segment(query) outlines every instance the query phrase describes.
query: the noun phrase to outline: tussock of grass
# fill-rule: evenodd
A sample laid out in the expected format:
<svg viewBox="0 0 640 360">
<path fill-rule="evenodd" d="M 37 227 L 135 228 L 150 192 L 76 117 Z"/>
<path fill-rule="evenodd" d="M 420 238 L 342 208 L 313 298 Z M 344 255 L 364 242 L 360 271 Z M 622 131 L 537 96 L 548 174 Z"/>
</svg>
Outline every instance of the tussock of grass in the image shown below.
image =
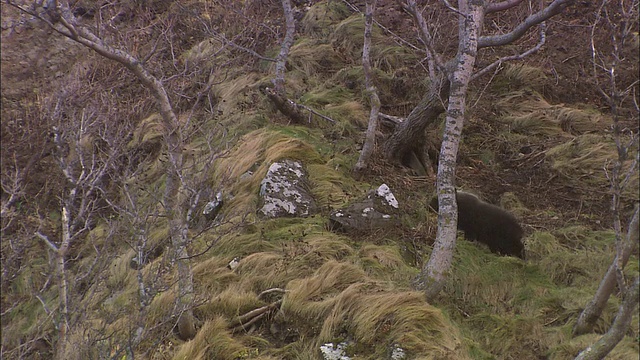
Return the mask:
<svg viewBox="0 0 640 360">
<path fill-rule="evenodd" d="M 162 121 L 161 116 L 157 113 L 155 113 L 140 121 L 137 126 L 133 133 L 132 140 L 128 143 L 129 147 L 136 147 L 153 140 L 160 140 L 162 137 L 162 127 L 161 123 Z"/>
<path fill-rule="evenodd" d="M 392 71 L 406 64 L 415 64 L 417 58 L 415 53 L 395 44 L 382 34 L 381 29 L 377 26 L 372 26 L 372 40 L 370 56 L 374 68 L 384 71 Z M 347 18 L 338 24 L 333 32 L 329 37 L 331 44 L 337 51 L 348 59 L 361 59 L 364 37 L 364 17 L 360 14 L 356 14 Z"/>
<path fill-rule="evenodd" d="M 358 185 L 353 179 L 337 171 L 332 167 L 325 164 L 311 164 L 307 166 L 309 177 L 312 184 L 311 191 L 317 204 L 324 207 L 334 208 L 342 206 L 349 202 L 355 196 L 361 195 L 362 191 L 360 190 Z"/>
<path fill-rule="evenodd" d="M 484 345 L 483 348 L 499 358 L 529 359 L 533 358 L 537 358 L 537 349 L 547 347 L 543 326 L 536 318 L 532 317 L 512 316 L 513 315 L 502 316 L 485 313 L 481 313 L 473 316 L 467 321 L 477 329 L 483 329 L 476 336 L 478 342 Z"/>
<path fill-rule="evenodd" d="M 507 84 L 512 88 L 529 88 L 538 90 L 543 86 L 546 79 L 546 75 L 542 69 L 524 64 L 508 64 L 503 72 L 499 73 L 499 80 Z"/>
<path fill-rule="evenodd" d="M 282 288 L 286 283 L 287 279 L 295 275 L 290 274 L 284 254 L 273 252 L 262 252 L 249 255 L 241 260 L 236 272 L 241 276 L 242 280 L 246 285 L 245 286 L 259 292 L 263 291 L 270 288 L 277 287 Z"/>
<path fill-rule="evenodd" d="M 343 66 L 343 60 L 330 44 L 325 43 L 318 40 L 308 40 L 302 40 L 297 43 L 291 48 L 288 60 L 292 67 L 300 71 L 307 78 L 312 78 L 324 75 L 332 74 Z"/>
<path fill-rule="evenodd" d="M 221 84 L 215 87 L 215 93 L 218 99 L 218 110 L 224 114 L 226 119 L 231 119 L 230 115 L 247 106 L 242 104 L 253 104 L 252 94 L 262 82 L 262 75 L 253 72 L 247 73 L 245 72 L 235 77 L 229 79 Z M 223 123 L 232 126 L 235 124 L 228 124 L 223 119 Z M 220 78 L 226 78 L 224 72 Z"/>
<path fill-rule="evenodd" d="M 302 102 L 317 109 L 321 109 L 325 106 L 330 104 L 335 106 L 344 102 L 349 101 L 349 99 L 353 98 L 353 93 L 347 88 L 340 86 L 331 86 L 333 87 L 315 89 L 304 95 L 301 99 Z"/>
<path fill-rule="evenodd" d="M 514 258 L 496 256 L 480 245 L 461 240 L 457 241 L 454 268 L 444 291 L 450 295 L 445 301 L 452 317 L 460 324 L 471 353 L 477 353 L 477 358 L 487 358 L 486 351 L 498 358 L 533 358 L 539 355 L 539 349 L 557 349 L 551 352 L 563 350 L 556 347 L 570 340 L 573 323 L 587 302 L 591 299 L 602 276 L 612 261 L 614 254 L 614 239 L 611 232 L 589 230 L 584 227 L 574 226 L 557 230 L 553 233 L 535 232 L 526 239 L 527 263 Z M 615 317 L 620 300 L 612 296 L 596 326 L 596 331 L 606 331 Z M 586 343 L 575 348 L 584 349 Z M 472 350 L 480 347 L 483 351 Z"/>
<path fill-rule="evenodd" d="M 107 286 L 113 289 L 120 289 L 126 286 L 127 283 L 133 279 L 133 271 L 130 269 L 129 264 L 131 260 L 135 255 L 135 251 L 131 248 L 130 250 L 117 258 L 113 261 L 111 265 L 109 270 L 110 274 L 107 280 Z"/>
<path fill-rule="evenodd" d="M 364 36 L 364 17 L 360 14 L 354 14 L 341 22 L 337 25 L 334 31 L 329 37 L 332 45 L 340 51 L 340 53 L 347 55 L 350 59 L 358 59 L 358 58 L 362 52 Z M 372 47 L 378 42 L 380 41 L 380 29 L 375 25 L 372 29 Z"/>
<path fill-rule="evenodd" d="M 36 297 L 24 297 L 23 301 L 12 309 L 3 315 L 2 320 L 3 325 L 2 334 L 2 346 L 8 349 L 12 349 L 17 347 L 24 343 L 24 339 L 36 338 L 53 331 L 54 327 L 47 315 L 41 303 Z M 42 294 L 41 298 L 48 303 L 54 303 L 57 294 L 53 291 Z"/>
<path fill-rule="evenodd" d="M 329 34 L 332 31 L 333 25 L 348 17 L 351 13 L 345 4 L 338 2 L 328 1 L 330 2 L 319 2 L 311 6 L 300 23 L 301 32 L 306 35 L 317 38 L 322 38 Z"/>
<path fill-rule="evenodd" d="M 313 234 L 304 239 L 309 248 L 310 252 L 306 255 L 313 253 L 313 255 L 325 260 L 342 260 L 354 254 L 354 249 L 347 244 L 348 238 L 332 233 L 326 232 L 327 233 Z"/>
<path fill-rule="evenodd" d="M 195 290 L 197 293 L 208 294 L 214 294 L 220 292 L 232 283 L 238 280 L 237 274 L 227 267 L 228 263 L 232 260 L 230 257 L 212 256 L 212 257 L 195 265 L 193 268 L 193 275 Z"/>
<path fill-rule="evenodd" d="M 205 360 L 209 359 L 232 360 L 238 359 L 244 351 L 248 351 L 245 346 L 233 337 L 227 329 L 228 323 L 223 317 L 216 317 L 206 321 L 194 339 L 182 345 L 178 350 L 173 358 L 175 360 Z"/>
<path fill-rule="evenodd" d="M 586 109 L 581 109 L 566 107 L 562 107 L 556 110 L 555 116 L 563 131 L 575 135 L 590 133 L 597 133 L 602 131 L 605 123 L 610 123 L 610 120 L 605 122 L 605 119 L 598 111 Z"/>
<path fill-rule="evenodd" d="M 373 63 L 372 66 L 376 69 L 388 72 L 391 72 L 396 69 L 401 67 L 406 64 L 415 64 L 418 59 L 415 53 L 401 46 L 396 45 L 384 42 L 382 42 L 378 45 L 372 47 L 370 55 Z"/>
<path fill-rule="evenodd" d="M 604 117 L 596 111 L 585 109 L 581 109 L 564 106 L 563 104 L 555 105 L 550 104 L 539 94 L 529 90 L 516 90 L 502 96 L 497 105 L 503 115 L 502 120 L 509 123 L 512 131 L 523 134 L 545 136 L 574 134 L 575 135 L 600 131 L 604 122 Z"/>
<path fill-rule="evenodd" d="M 509 123 L 512 131 L 517 133 L 533 135 L 558 135 L 562 133 L 561 129 L 552 117 L 553 109 L 553 105 L 549 104 L 541 95 L 525 90 L 517 90 L 504 96 L 498 101 L 497 106 L 505 114 L 502 118 L 503 121 Z"/>
<path fill-rule="evenodd" d="M 353 135 L 361 133 L 361 130 L 365 129 L 368 123 L 368 112 L 361 103 L 354 101 L 348 101 L 340 104 L 329 104 L 324 109 L 326 115 L 341 123 L 344 128 L 344 130 L 340 132 L 342 136 Z"/>
<path fill-rule="evenodd" d="M 296 278 L 310 274 L 325 261 L 331 259 L 340 260 L 353 254 L 353 249 L 346 245 L 344 239 L 337 235 L 329 233 L 312 233 L 306 236 L 298 234 L 294 227 L 285 227 L 280 237 L 273 232 L 264 235 L 271 238 L 270 242 L 273 246 L 273 250 L 253 253 L 241 259 L 238 267 L 235 272 L 240 276 L 245 288 L 258 292 L 274 287 L 283 287 L 290 281 Z"/>
<path fill-rule="evenodd" d="M 493 313 L 499 313 L 503 312 L 510 313 L 515 305 L 514 299 L 522 292 L 527 290 L 523 288 L 543 281 L 538 274 L 528 274 L 526 264 L 517 258 L 497 256 L 489 251 L 486 246 L 459 239 L 456 245 L 455 268 L 446 286 L 447 291 L 460 301 L 465 304 L 466 312 L 482 312 L 489 311 Z M 531 279 L 525 279 L 525 274 L 529 275 Z M 522 301 L 527 301 L 526 296 Z"/>
<path fill-rule="evenodd" d="M 365 244 L 360 250 L 360 257 L 363 267 L 368 274 L 380 279 L 385 279 L 399 283 L 405 283 L 416 275 L 417 269 L 411 267 L 406 264 L 401 254 L 396 246 L 380 246 L 372 244 Z"/>
<path fill-rule="evenodd" d="M 153 326 L 161 323 L 170 318 L 173 312 L 175 301 L 175 294 L 171 291 L 164 291 L 164 292 L 157 294 L 153 299 L 151 303 L 148 308 L 146 324 Z"/>
<path fill-rule="evenodd" d="M 277 249 L 277 245 L 267 241 L 257 233 L 243 234 L 231 233 L 233 234 L 224 235 L 212 250 L 213 254 L 232 258 L 237 257 L 242 257 L 253 253 L 273 250 Z"/>
<path fill-rule="evenodd" d="M 287 287 L 289 291 L 284 298 L 282 309 L 285 313 L 294 316 L 296 322 L 305 323 L 303 327 L 313 331 L 305 336 L 317 336 L 316 341 L 318 345 L 337 337 L 349 336 L 360 346 L 367 349 L 366 354 L 378 356 L 384 355 L 388 345 L 398 342 L 408 352 L 422 355 L 429 354 L 429 358 L 466 357 L 460 351 L 460 342 L 456 332 L 441 315 L 440 311 L 425 303 L 422 293 L 401 291 L 387 291 L 378 283 L 371 280 L 360 267 L 349 263 L 330 261 L 323 264 L 311 277 L 291 281 Z M 389 261 L 397 263 L 399 259 Z"/>
<path fill-rule="evenodd" d="M 265 305 L 262 301 L 258 299 L 256 293 L 245 289 L 237 283 L 226 288 L 212 297 L 205 304 L 200 306 L 196 309 L 194 314 L 199 317 L 205 319 L 211 319 L 219 315 L 223 316 L 227 319 L 232 319 L 249 311 Z"/>
<path fill-rule="evenodd" d="M 518 216 L 525 214 L 529 211 L 520 201 L 514 193 L 510 192 L 505 192 L 501 197 L 499 202 L 501 207 Z"/>
<path fill-rule="evenodd" d="M 552 163 L 553 168 L 566 177 L 571 179 L 583 181 L 588 184 L 597 188 L 608 188 L 610 185 L 605 173 L 602 169 L 606 165 L 610 172 L 612 164 L 612 160 L 618 158 L 616 149 L 612 140 L 607 139 L 600 135 L 590 134 L 584 134 L 576 137 L 567 142 L 556 146 L 547 151 L 547 157 Z M 624 194 L 633 199 L 638 199 L 637 189 L 638 187 L 638 170 L 636 169 Z M 628 161 L 623 168 L 621 176 L 625 176 L 624 175 L 631 164 Z"/>
</svg>

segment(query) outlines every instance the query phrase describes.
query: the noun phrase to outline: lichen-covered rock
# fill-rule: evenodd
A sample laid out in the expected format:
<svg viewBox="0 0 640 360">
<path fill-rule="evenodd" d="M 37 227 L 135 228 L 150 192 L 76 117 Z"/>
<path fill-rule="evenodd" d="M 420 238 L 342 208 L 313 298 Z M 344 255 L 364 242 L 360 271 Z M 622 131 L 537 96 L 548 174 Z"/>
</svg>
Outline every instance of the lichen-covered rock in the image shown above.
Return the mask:
<svg viewBox="0 0 640 360">
<path fill-rule="evenodd" d="M 394 195 L 386 184 L 383 184 L 374 191 L 370 191 L 365 199 L 354 203 L 342 209 L 332 211 L 329 217 L 330 227 L 333 230 L 337 230 L 347 232 L 365 232 L 373 229 L 384 228 L 395 225 L 397 221 L 398 202 Z"/>
<path fill-rule="evenodd" d="M 349 342 L 342 342 L 335 345 L 331 343 L 326 343 L 320 346 L 320 350 L 322 354 L 324 360 L 351 360 L 351 357 L 346 355 L 346 348 L 350 345 Z"/>
<path fill-rule="evenodd" d="M 206 204 L 202 212 L 206 219 L 210 221 L 214 219 L 218 214 L 224 202 L 223 199 L 223 195 L 221 191 L 218 191 L 214 199 Z"/>
<path fill-rule="evenodd" d="M 281 160 L 272 164 L 261 183 L 260 192 L 262 206 L 258 211 L 259 214 L 268 218 L 287 217 L 304 217 L 313 214 L 316 210 L 315 202 L 308 189 L 307 176 L 305 170 L 299 162 L 291 160 Z"/>
</svg>

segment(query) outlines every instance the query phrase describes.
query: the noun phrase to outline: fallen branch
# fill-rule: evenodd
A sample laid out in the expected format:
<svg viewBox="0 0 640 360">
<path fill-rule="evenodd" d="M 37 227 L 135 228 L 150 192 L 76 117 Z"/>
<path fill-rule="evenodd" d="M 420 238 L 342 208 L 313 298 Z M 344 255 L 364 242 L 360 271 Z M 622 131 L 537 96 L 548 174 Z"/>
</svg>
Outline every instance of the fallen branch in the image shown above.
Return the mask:
<svg viewBox="0 0 640 360">
<path fill-rule="evenodd" d="M 304 119 L 301 109 L 303 109 L 328 121 L 335 123 L 335 120 L 327 116 L 322 114 L 311 108 L 293 101 L 278 94 L 273 88 L 265 87 L 263 91 L 281 113 L 288 117 L 295 123 L 302 123 Z M 311 119 L 311 114 L 309 117 L 309 123 Z"/>
<path fill-rule="evenodd" d="M 267 314 L 280 306 L 283 300 L 278 300 L 278 301 L 262 307 L 250 311 L 243 315 L 237 317 L 231 325 L 229 326 L 232 333 L 238 332 L 246 329 L 246 327 L 251 325 L 259 320 Z"/>
<path fill-rule="evenodd" d="M 263 291 L 258 295 L 258 299 L 262 298 L 262 297 L 275 292 L 284 293 L 288 292 L 287 291 L 287 290 L 280 288 L 272 288 Z"/>
</svg>

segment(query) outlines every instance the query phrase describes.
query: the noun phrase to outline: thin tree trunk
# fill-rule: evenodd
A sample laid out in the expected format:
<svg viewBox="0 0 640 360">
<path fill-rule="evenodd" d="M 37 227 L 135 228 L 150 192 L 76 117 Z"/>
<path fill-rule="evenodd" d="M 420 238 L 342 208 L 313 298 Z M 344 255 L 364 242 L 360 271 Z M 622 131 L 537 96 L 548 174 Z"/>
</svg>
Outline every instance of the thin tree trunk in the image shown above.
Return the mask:
<svg viewBox="0 0 640 360">
<path fill-rule="evenodd" d="M 369 95 L 371 106 L 370 116 L 364 144 L 359 158 L 354 169 L 356 173 L 362 172 L 368 165 L 369 160 L 375 146 L 375 137 L 378 121 L 378 115 L 381 104 L 372 77 L 372 72 L 370 60 L 371 32 L 373 20 L 373 15 L 375 11 L 377 0 L 368 0 L 366 3 L 363 53 L 362 58 L 366 90 Z"/>
<path fill-rule="evenodd" d="M 286 63 L 290 49 L 293 43 L 295 31 L 295 21 L 292 10 L 290 0 L 282 0 L 282 5 L 286 23 L 286 31 L 281 46 L 281 48 L 276 60 L 275 71 L 275 76 L 273 81 L 275 93 L 282 97 L 286 97 L 284 82 L 285 84 L 285 77 Z"/>
<path fill-rule="evenodd" d="M 460 0 L 458 9 L 467 16 L 459 18 L 459 45 L 454 72 L 451 77 L 451 86 L 445 128 L 439 162 L 437 190 L 439 199 L 439 210 L 437 235 L 433 251 L 428 261 L 422 270 L 416 285 L 424 291 L 428 301 L 432 301 L 444 286 L 446 274 L 450 271 L 456 241 L 457 229 L 457 205 L 455 199 L 455 169 L 457 156 L 464 120 L 467 87 L 472 74 L 477 53 L 478 36 L 483 23 L 484 15 L 483 2 L 467 1 Z"/>
<path fill-rule="evenodd" d="M 599 360 L 604 358 L 623 338 L 630 324 L 639 301 L 640 293 L 639 283 L 640 277 L 636 277 L 633 285 L 629 288 L 610 329 L 598 341 L 584 350 L 574 359 L 579 360 Z"/>
<path fill-rule="evenodd" d="M 638 229 L 639 225 L 639 216 L 640 208 L 636 204 L 636 209 L 628 229 L 627 235 L 623 244 L 621 244 L 622 250 L 620 254 L 616 256 L 600 283 L 599 287 L 591 301 L 587 305 L 578 318 L 573 330 L 573 335 L 577 336 L 591 331 L 600 316 L 616 286 L 618 269 L 623 268 L 628 261 L 634 246 L 638 243 L 639 237 Z"/>
</svg>

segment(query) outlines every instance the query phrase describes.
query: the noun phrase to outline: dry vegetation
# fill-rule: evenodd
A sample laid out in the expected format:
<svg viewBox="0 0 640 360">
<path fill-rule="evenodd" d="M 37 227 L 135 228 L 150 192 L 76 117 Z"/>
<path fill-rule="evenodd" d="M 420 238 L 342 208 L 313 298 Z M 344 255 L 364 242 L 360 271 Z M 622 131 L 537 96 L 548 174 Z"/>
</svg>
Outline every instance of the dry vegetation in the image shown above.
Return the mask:
<svg viewBox="0 0 640 360">
<path fill-rule="evenodd" d="M 102 35 L 141 57 L 158 41 L 158 50 L 146 65 L 169 86 L 180 119 L 187 124 L 188 161 L 197 166 L 213 149 L 220 154 L 200 186 L 224 190 L 227 197 L 220 225 L 202 232 L 193 229 L 192 260 L 198 333 L 192 341 L 181 341 L 174 333 L 175 274 L 165 252 L 143 266 L 140 273 L 154 289 L 149 306 L 141 313 L 137 275 L 129 264 L 136 255 L 129 219 L 104 207 L 93 226 L 73 248 L 69 268 L 77 279 L 71 290 L 75 324 L 68 335 L 76 352 L 67 359 L 125 358 L 131 348 L 138 359 L 320 359 L 319 346 L 326 342 L 349 341 L 348 352 L 356 358 L 381 359 L 397 344 L 413 359 L 570 359 L 599 336 L 594 334 L 571 338 L 571 326 L 593 293 L 615 254 L 615 237 L 611 229 L 609 182 L 603 169 L 618 157 L 609 131 L 612 116 L 598 101 L 586 74 L 570 87 L 565 78 L 590 64 L 585 43 L 575 32 L 587 9 L 549 25 L 553 33 L 543 53 L 475 81 L 470 97 L 471 110 L 462 145 L 458 184 L 495 203 L 505 202 L 524 223 L 528 261 L 496 256 L 475 243 L 458 242 L 453 273 L 437 304 L 429 304 L 410 287 L 435 237 L 435 216 L 424 209 L 433 190 L 433 179 L 416 178 L 376 159 L 363 182 L 349 176 L 361 145 L 368 109 L 360 63 L 364 19 L 341 1 L 313 1 L 308 10 L 302 10 L 286 73 L 288 96 L 336 120 L 335 125 L 314 115 L 306 126 L 290 126 L 259 90 L 269 85 L 272 63 L 228 44 L 227 40 L 267 57 L 275 55 L 284 29 L 278 1 L 166 1 L 158 0 L 106 7 L 104 15 L 125 17 Z M 53 159 L 48 130 L 54 123 L 56 94 L 64 92 L 67 112 L 88 108 L 127 135 L 123 159 L 111 178 L 136 188 L 142 209 L 153 214 L 164 182 L 165 162 L 160 124 L 151 99 L 126 71 L 56 35 L 2 2 L 2 184 L 18 169 L 26 170 L 22 199 L 2 218 L 2 358 L 49 359 L 55 342 L 56 292 L 47 247 L 32 235 L 36 229 L 58 237 L 61 217 L 57 199 L 65 185 Z M 415 50 L 386 31 L 375 28 L 371 55 L 384 112 L 405 117 L 426 87 L 426 75 Z M 304 161 L 321 213 L 310 218 L 263 220 L 256 217 L 259 183 L 272 162 L 286 157 Z M 401 226 L 378 233 L 353 236 L 338 235 L 325 229 L 329 210 L 346 204 L 383 182 L 389 184 L 402 206 Z M 394 1 L 380 1 L 381 22 L 409 43 L 420 44 Z M 633 359 L 639 357 L 637 311 L 626 337 L 611 354 L 609 359 Z M 147 223 L 149 248 L 166 243 L 168 224 L 160 218 Z M 638 199 L 638 171 L 624 197 L 623 220 Z M 619 299 L 613 296 L 595 332 L 605 332 L 616 313 Z M 265 306 L 269 309 L 257 322 L 243 327 L 238 317 Z M 639 272 L 636 252 L 624 272 L 631 278 Z M 635 59 L 624 74 L 637 80 L 637 42 Z M 140 323 L 148 330 L 140 343 L 132 344 Z M 638 133 L 637 119 L 624 118 L 629 129 Z M 446 38 L 438 46 L 446 51 L 453 42 Z M 241 259 L 234 269 L 227 265 L 235 258 Z M 110 192 L 123 195 L 115 185 Z M 3 203 L 10 194 L 3 188 Z M 492 27 L 507 19 L 494 19 Z"/>
</svg>

